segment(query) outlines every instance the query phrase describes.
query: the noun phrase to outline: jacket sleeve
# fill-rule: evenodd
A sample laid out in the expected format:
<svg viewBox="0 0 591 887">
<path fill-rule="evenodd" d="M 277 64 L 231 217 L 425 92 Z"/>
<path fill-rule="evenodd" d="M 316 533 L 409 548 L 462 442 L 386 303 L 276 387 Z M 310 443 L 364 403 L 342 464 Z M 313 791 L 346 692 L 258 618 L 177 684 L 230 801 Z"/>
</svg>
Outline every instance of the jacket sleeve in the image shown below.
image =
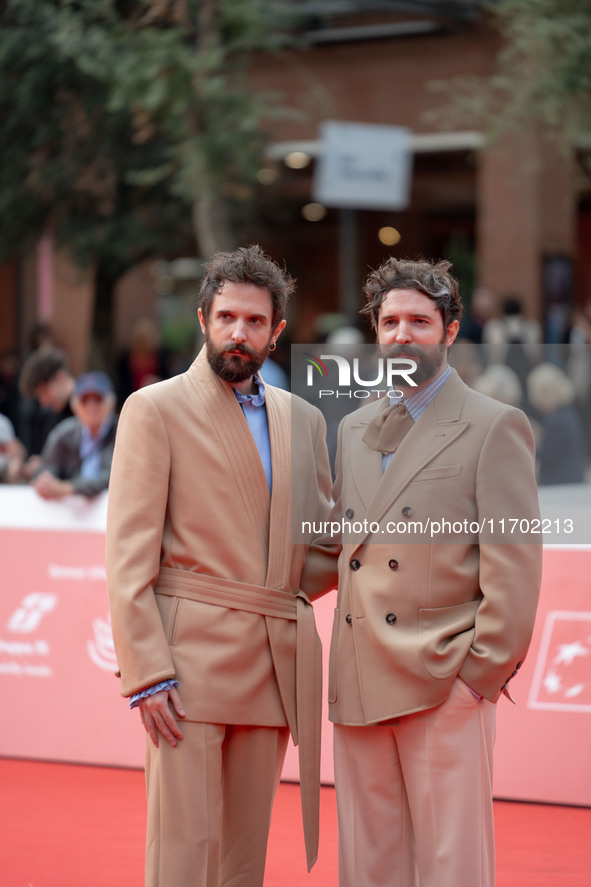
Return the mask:
<svg viewBox="0 0 591 887">
<path fill-rule="evenodd" d="M 501 413 L 493 423 L 483 444 L 476 473 L 475 492 L 481 531 L 479 540 L 480 552 L 479 580 L 482 597 L 476 616 L 474 639 L 459 674 L 471 688 L 493 702 L 507 689 L 507 683 L 517 672 L 527 652 L 533 630 L 541 581 L 542 554 L 541 537 L 534 532 L 539 525 L 539 509 L 535 470 L 533 433 L 526 417 L 521 411 L 511 409 Z"/>
<path fill-rule="evenodd" d="M 312 539 L 302 574 L 301 581 L 302 590 L 313 600 L 331 591 L 337 587 L 338 572 L 338 562 L 342 546 L 340 532 L 330 529 L 339 525 L 341 508 L 340 499 L 341 477 L 341 442 L 342 422 L 338 434 L 338 442 L 335 466 L 336 478 L 332 491 L 332 507 L 324 510 L 323 521 L 326 525 L 326 531 Z"/>
<path fill-rule="evenodd" d="M 60 423 L 50 432 L 41 454 L 42 464 L 33 476 L 37 476 L 44 470 L 48 470 L 56 477 L 70 482 L 75 494 L 90 497 L 108 489 L 114 443 L 114 432 L 108 436 L 101 453 L 100 462 L 100 471 L 96 477 L 84 477 L 81 473 L 81 463 L 80 450 L 81 428 L 80 423 L 74 418 L 67 418 Z"/>
<path fill-rule="evenodd" d="M 88 497 L 94 496 L 108 488 L 110 475 L 110 468 L 102 469 L 96 477 L 88 478 L 78 475 L 70 479 L 70 481 L 76 494 Z"/>
<path fill-rule="evenodd" d="M 79 426 L 76 419 L 67 418 L 55 426 L 49 434 L 40 454 L 41 464 L 33 476 L 37 477 L 42 471 L 47 470 L 60 480 L 69 480 L 80 468 L 79 447 Z"/>
<path fill-rule="evenodd" d="M 126 401 L 119 421 L 112 466 L 107 518 L 106 555 L 107 580 L 110 600 L 113 635 L 120 673 L 122 696 L 129 696 L 162 680 L 175 677 L 175 671 L 153 588 L 159 572 L 162 539 L 168 494 L 170 463 L 170 446 L 164 422 L 158 408 L 148 395 L 139 390 Z"/>
</svg>

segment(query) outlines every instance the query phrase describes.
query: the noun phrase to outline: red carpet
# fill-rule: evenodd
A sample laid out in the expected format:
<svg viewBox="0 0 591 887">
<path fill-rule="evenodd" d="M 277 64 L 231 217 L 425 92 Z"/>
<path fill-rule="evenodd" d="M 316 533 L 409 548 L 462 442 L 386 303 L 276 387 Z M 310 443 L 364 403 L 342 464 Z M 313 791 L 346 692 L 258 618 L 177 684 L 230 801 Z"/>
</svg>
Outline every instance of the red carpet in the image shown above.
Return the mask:
<svg viewBox="0 0 591 887">
<path fill-rule="evenodd" d="M 138 771 L 0 759 L 0 887 L 143 887 L 144 794 L 143 773 Z M 588 887 L 591 883 L 591 809 L 497 802 L 495 810 L 497 829 L 497 887 Z M 306 873 L 301 828 L 298 786 L 282 784 L 277 798 L 271 835 L 265 887 L 336 887 L 336 836 L 334 790 L 324 787 L 321 800 L 321 836 L 320 857 L 310 876 Z"/>
</svg>

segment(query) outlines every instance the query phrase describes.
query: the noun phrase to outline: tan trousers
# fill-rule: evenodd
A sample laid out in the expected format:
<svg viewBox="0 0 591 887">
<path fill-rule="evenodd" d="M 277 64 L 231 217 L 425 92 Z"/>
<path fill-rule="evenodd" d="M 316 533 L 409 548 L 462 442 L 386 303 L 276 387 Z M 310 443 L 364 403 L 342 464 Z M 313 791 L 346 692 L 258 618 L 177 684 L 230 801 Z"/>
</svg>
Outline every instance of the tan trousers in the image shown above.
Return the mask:
<svg viewBox="0 0 591 887">
<path fill-rule="evenodd" d="M 158 750 L 147 740 L 146 777 L 148 808 L 146 848 L 146 887 L 262 887 L 268 836 L 273 804 L 287 747 L 289 732 L 287 728 L 228 726 L 186 722 L 182 724 L 183 738 L 175 749 L 162 739 Z"/>
<path fill-rule="evenodd" d="M 339 846 L 339 887 L 486 887 L 494 886 L 494 832 L 492 794 L 492 763 L 497 707 L 485 699 L 478 703 L 462 680 L 456 679 L 449 699 L 437 708 L 399 718 L 385 725 L 350 727 L 335 725 L 334 744 Z"/>
</svg>

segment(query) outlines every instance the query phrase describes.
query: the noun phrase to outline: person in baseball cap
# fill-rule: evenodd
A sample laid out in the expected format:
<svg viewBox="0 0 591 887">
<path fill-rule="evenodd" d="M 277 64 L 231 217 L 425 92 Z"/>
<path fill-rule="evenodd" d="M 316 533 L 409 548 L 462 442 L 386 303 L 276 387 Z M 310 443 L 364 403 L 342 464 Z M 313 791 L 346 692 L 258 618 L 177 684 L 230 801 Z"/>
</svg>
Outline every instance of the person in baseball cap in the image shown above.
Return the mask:
<svg viewBox="0 0 591 887">
<path fill-rule="evenodd" d="M 50 434 L 41 454 L 43 467 L 32 483 L 38 494 L 44 499 L 59 499 L 75 494 L 91 497 L 107 489 L 109 481 L 117 421 L 115 413 L 116 398 L 113 385 L 107 374 L 98 371 L 83 374 L 75 381 L 70 402 L 74 416 L 61 422 Z"/>
<path fill-rule="evenodd" d="M 103 372 L 89 372 L 79 377 L 76 382 L 72 394 L 72 398 L 81 398 L 89 394 L 99 395 L 102 399 L 107 395 L 114 393 L 114 388 L 107 374 Z"/>
</svg>

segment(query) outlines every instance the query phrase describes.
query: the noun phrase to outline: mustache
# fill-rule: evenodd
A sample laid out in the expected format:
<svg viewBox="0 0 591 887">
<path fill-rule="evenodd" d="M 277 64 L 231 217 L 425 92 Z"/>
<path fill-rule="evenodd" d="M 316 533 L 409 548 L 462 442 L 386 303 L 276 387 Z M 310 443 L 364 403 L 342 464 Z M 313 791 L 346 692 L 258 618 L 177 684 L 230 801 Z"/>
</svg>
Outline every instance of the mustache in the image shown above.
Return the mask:
<svg viewBox="0 0 591 887">
<path fill-rule="evenodd" d="M 426 354 L 431 354 L 437 351 L 440 346 L 436 345 L 427 346 L 427 347 L 409 344 L 408 345 L 400 344 L 394 344 L 386 351 L 386 357 L 397 357 L 401 355 L 412 358 L 415 357 L 421 358 Z"/>
<path fill-rule="evenodd" d="M 243 344 L 237 343 L 228 343 L 220 349 L 221 353 L 230 352 L 237 352 L 251 358 L 256 356 L 256 352 L 251 349 L 247 346 Z"/>
</svg>

